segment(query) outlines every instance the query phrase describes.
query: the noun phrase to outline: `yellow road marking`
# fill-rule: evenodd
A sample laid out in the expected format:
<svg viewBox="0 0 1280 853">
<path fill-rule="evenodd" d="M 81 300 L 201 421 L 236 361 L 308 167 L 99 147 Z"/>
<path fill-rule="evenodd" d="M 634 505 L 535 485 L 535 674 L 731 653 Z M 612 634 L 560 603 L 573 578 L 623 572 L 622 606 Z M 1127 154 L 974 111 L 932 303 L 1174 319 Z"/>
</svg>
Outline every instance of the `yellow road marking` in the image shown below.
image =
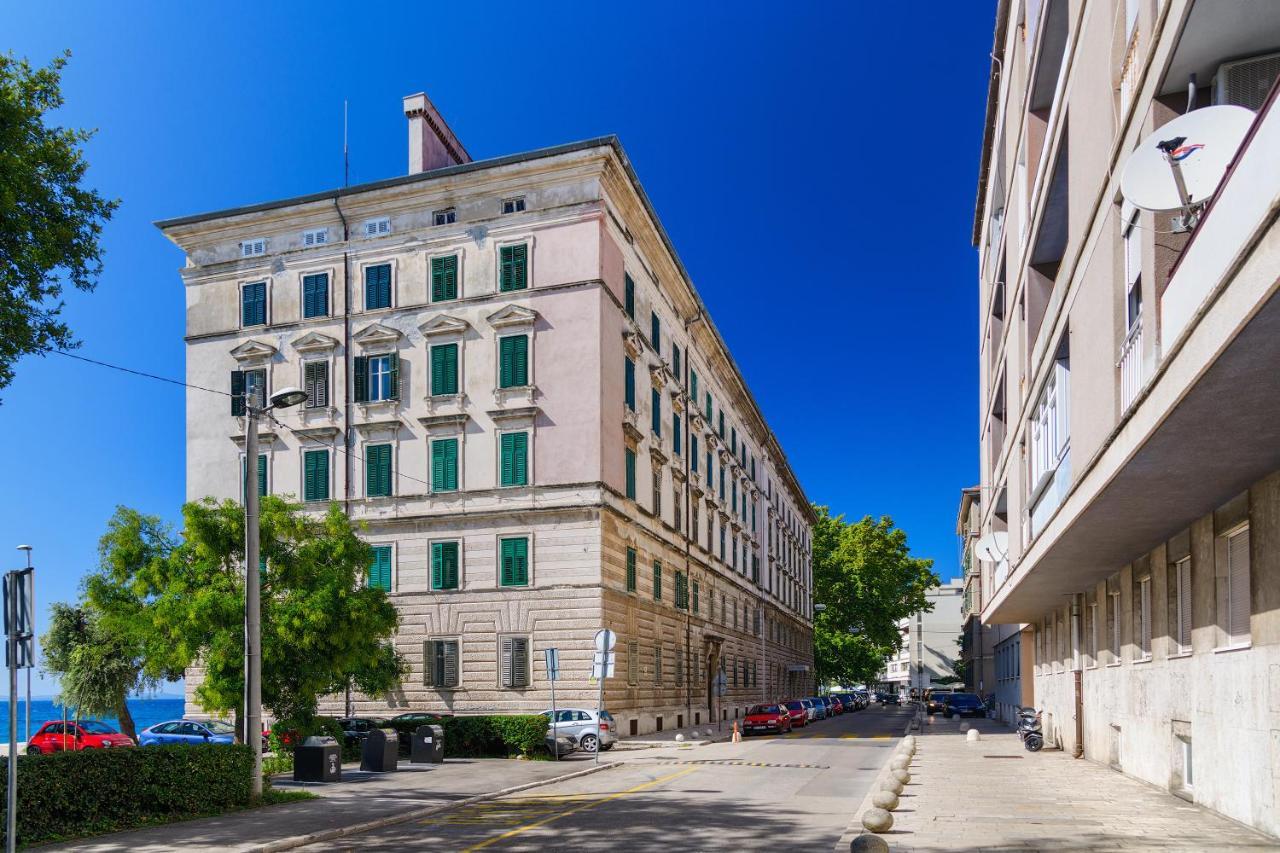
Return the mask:
<svg viewBox="0 0 1280 853">
<path fill-rule="evenodd" d="M 608 796 L 589 801 L 582 805 L 521 826 L 466 848 L 465 853 L 482 849 L 490 845 L 544 825 L 550 822 L 645 789 L 685 776 L 696 771 L 698 767 L 690 767 Z"/>
<path fill-rule="evenodd" d="M 890 739 L 893 737 L 890 735 L 874 735 L 873 739 L 881 740 L 886 739 Z"/>
</svg>

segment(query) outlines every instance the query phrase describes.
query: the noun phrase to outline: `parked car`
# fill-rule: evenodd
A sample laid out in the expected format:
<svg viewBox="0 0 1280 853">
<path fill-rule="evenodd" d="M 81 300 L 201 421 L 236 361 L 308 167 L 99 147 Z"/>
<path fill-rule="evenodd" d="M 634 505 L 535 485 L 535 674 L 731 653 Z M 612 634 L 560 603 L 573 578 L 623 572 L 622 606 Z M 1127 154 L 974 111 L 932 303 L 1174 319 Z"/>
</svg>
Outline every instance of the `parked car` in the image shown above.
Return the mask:
<svg viewBox="0 0 1280 853">
<path fill-rule="evenodd" d="M 201 743 L 232 744 L 235 740 L 235 728 L 224 721 L 200 721 L 183 719 L 162 722 L 141 730 L 138 742 L 140 746 Z"/>
<path fill-rule="evenodd" d="M 828 715 L 827 711 L 827 707 L 820 697 L 812 697 L 807 700 L 811 703 L 814 709 L 814 721 L 826 719 Z"/>
<path fill-rule="evenodd" d="M 755 705 L 748 709 L 741 732 L 745 735 L 756 733 L 762 734 L 773 733 L 778 734 L 790 732 L 792 728 L 790 711 L 784 706 L 778 704 Z"/>
<path fill-rule="evenodd" d="M 356 746 L 361 744 L 371 730 L 388 727 L 388 720 L 381 718 L 349 717 L 351 718 L 341 718 L 337 721 L 343 730 L 345 746 Z"/>
<path fill-rule="evenodd" d="M 834 694 L 828 697 L 830 705 L 830 709 L 834 714 L 839 715 L 843 714 L 845 711 L 845 707 L 842 698 L 838 695 Z"/>
<path fill-rule="evenodd" d="M 888 692 L 883 694 L 880 701 L 882 706 L 887 706 L 891 705 L 895 706 L 899 706 L 901 702 L 899 694 L 895 692 Z"/>
<path fill-rule="evenodd" d="M 862 709 L 863 705 L 857 695 L 853 693 L 844 693 L 839 696 L 845 713 L 850 713 Z"/>
<path fill-rule="evenodd" d="M 29 741 L 26 752 L 30 755 L 63 751 L 78 751 L 87 749 L 131 747 L 135 745 L 133 740 L 103 722 L 96 720 L 82 720 L 78 722 L 72 721 L 51 721 L 44 723 Z"/>
<path fill-rule="evenodd" d="M 809 711 L 802 700 L 790 700 L 783 704 L 791 718 L 791 727 L 803 727 L 807 725 L 810 715 Z"/>
<path fill-rule="evenodd" d="M 943 711 L 945 698 L 954 691 L 950 688 L 935 688 L 926 691 L 924 699 L 927 713 L 932 714 Z"/>
<path fill-rule="evenodd" d="M 577 747 L 574 741 L 569 737 L 562 735 L 554 736 L 549 732 L 544 741 L 547 754 L 563 758 L 577 751 Z"/>
<path fill-rule="evenodd" d="M 573 708 L 558 708 L 556 712 L 556 719 L 550 727 L 559 735 L 570 738 L 577 747 L 585 752 L 592 753 L 596 752 L 597 722 L 595 709 Z M 617 742 L 617 729 L 616 722 L 610 713 L 606 710 L 600 712 L 599 747 L 604 751 L 610 750 Z M 548 709 L 541 713 L 550 720 L 552 710 Z"/>
<path fill-rule="evenodd" d="M 943 707 L 944 716 L 949 719 L 955 716 L 966 717 L 964 716 L 979 717 L 986 716 L 986 706 L 977 695 L 970 693 L 962 693 L 952 692 L 945 696 Z"/>
</svg>

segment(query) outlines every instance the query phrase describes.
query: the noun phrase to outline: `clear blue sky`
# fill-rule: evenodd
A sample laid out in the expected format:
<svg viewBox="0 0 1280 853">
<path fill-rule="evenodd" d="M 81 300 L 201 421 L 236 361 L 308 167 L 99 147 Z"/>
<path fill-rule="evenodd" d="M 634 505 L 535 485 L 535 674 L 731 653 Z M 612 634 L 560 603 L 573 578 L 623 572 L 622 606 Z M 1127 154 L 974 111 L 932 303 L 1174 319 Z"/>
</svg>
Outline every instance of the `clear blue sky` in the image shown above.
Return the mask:
<svg viewBox="0 0 1280 853">
<path fill-rule="evenodd" d="M 914 553 L 935 558 L 943 578 L 956 574 L 955 515 L 961 488 L 977 480 L 975 252 L 969 244 L 995 0 L 958 3 L 652 3 L 638 4 L 426 3 L 339 4 L 319 1 L 293 6 L 255 2 L 115 5 L 68 2 L 8 5 L 0 46 L 39 64 L 70 47 L 60 123 L 100 129 L 88 148 L 91 183 L 123 204 L 105 232 L 105 270 L 96 293 L 68 295 L 66 316 L 83 343 L 82 354 L 177 378 L 184 376 L 182 256 L 152 225 L 153 220 L 328 189 L 341 184 L 342 102 L 350 100 L 351 182 L 383 179 L 407 170 L 402 96 L 425 89 L 476 160 L 616 132 L 809 496 L 852 517 L 887 514 L 908 532 Z M 0 552 L 19 565 L 18 543 L 34 544 L 40 603 L 74 598 L 80 576 L 95 564 L 97 539 L 117 503 L 174 519 L 185 494 L 183 390 L 51 356 L 23 361 L 0 406 L 0 433 L 8 477 L 0 498 Z"/>
</svg>

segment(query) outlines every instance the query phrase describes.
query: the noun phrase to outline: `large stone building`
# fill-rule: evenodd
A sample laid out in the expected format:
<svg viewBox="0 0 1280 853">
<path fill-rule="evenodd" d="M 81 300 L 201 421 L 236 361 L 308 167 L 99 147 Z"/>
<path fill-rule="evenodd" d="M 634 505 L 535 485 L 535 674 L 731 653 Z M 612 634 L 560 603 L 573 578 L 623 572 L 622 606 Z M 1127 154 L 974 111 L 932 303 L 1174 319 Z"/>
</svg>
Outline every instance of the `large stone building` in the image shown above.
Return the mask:
<svg viewBox="0 0 1280 853">
<path fill-rule="evenodd" d="M 375 548 L 368 581 L 387 589 L 402 618 L 395 642 L 412 671 L 395 695 L 354 698 L 355 711 L 385 714 L 408 708 L 451 712 L 538 711 L 550 705 L 543 650 L 560 649 L 559 702 L 595 705 L 590 666 L 595 631 L 604 626 L 617 632 L 616 675 L 606 681 L 606 703 L 627 734 L 736 717 L 747 703 L 812 691 L 810 505 L 616 140 L 613 136 L 474 163 L 425 95 L 405 99 L 409 128 L 409 175 L 317 194 L 160 222 L 158 227 L 186 252 L 187 380 L 194 386 L 262 396 L 289 385 L 306 388 L 308 401 L 261 426 L 260 491 L 294 496 L 317 510 L 337 501 Z M 245 426 L 237 403 L 192 389 L 187 398 L 188 497 L 238 498 Z M 714 688 L 717 672 L 724 672 L 725 696 Z"/>
<path fill-rule="evenodd" d="M 1280 115 L 1274 83 L 1280 66 L 1280 4 L 1258 0 L 999 0 L 974 236 L 980 259 L 981 531 L 1008 531 L 1007 557 L 982 564 L 982 619 L 989 624 L 1030 624 L 1035 703 L 1044 708 L 1046 738 L 1053 743 L 1273 834 L 1280 834 L 1280 332 L 1280 228 Z M 1246 106 L 1257 115 L 1211 201 L 1192 230 L 1180 228 L 1173 215 L 1137 210 L 1123 199 L 1120 182 L 1127 157 L 1162 125 L 1188 110 L 1215 104 Z"/>
</svg>

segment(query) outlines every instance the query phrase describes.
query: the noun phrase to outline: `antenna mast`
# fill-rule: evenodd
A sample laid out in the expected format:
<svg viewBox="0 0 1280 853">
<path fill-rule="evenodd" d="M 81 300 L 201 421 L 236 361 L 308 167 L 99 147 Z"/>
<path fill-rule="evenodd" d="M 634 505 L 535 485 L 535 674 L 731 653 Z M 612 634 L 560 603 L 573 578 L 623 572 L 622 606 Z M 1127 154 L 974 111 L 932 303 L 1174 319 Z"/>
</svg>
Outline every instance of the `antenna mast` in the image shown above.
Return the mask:
<svg viewBox="0 0 1280 853">
<path fill-rule="evenodd" d="M 344 98 L 344 122 L 343 145 L 344 169 L 344 187 L 349 186 L 349 160 L 348 137 L 348 101 Z"/>
</svg>

